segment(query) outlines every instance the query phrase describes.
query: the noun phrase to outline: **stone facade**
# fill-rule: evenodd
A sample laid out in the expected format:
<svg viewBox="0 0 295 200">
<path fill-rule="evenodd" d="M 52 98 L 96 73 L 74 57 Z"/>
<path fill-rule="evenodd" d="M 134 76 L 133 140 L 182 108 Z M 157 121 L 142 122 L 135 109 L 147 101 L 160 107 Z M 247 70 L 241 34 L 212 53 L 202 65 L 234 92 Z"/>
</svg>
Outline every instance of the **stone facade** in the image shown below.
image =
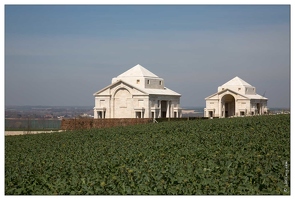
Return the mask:
<svg viewBox="0 0 295 200">
<path fill-rule="evenodd" d="M 160 78 L 140 65 L 137 65 L 118 76 L 112 79 L 112 83 L 98 92 L 94 93 L 95 99 L 94 118 L 167 118 L 177 118 L 181 117 L 180 98 L 181 95 L 165 87 L 164 83 L 164 79 Z"/>
<path fill-rule="evenodd" d="M 206 103 L 206 107 L 204 110 L 204 117 L 218 117 L 222 118 L 223 117 L 240 116 L 259 115 L 268 113 L 267 104 L 268 99 L 256 93 L 256 88 L 252 86 L 248 83 L 238 77 L 236 77 L 221 86 L 218 87 L 218 92 L 206 98 L 205 97 Z"/>
</svg>

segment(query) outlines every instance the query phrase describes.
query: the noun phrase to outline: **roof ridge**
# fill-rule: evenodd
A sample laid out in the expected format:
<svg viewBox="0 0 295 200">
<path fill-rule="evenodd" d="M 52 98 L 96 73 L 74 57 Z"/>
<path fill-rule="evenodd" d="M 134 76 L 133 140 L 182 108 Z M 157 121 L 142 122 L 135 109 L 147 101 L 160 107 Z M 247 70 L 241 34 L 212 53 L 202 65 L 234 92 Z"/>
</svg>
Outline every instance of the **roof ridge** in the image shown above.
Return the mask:
<svg viewBox="0 0 295 200">
<path fill-rule="evenodd" d="M 131 68 L 118 76 L 119 77 L 154 77 L 159 78 L 159 77 L 145 68 L 139 64 L 137 64 L 137 65 Z"/>
<path fill-rule="evenodd" d="M 235 77 L 222 85 L 222 86 L 231 85 L 238 85 L 249 86 L 254 87 L 239 77 L 237 76 Z"/>
</svg>

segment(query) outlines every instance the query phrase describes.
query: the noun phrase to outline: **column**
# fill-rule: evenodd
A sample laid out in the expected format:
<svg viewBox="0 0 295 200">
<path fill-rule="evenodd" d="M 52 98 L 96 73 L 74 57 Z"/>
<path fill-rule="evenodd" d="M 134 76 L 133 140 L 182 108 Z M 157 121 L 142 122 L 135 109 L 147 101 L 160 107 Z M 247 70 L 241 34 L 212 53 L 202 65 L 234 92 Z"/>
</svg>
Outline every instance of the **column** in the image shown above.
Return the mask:
<svg viewBox="0 0 295 200">
<path fill-rule="evenodd" d="M 110 108 L 111 106 L 110 113 L 110 118 L 114 118 L 114 99 L 115 98 L 111 97 L 110 102 Z"/>
<path fill-rule="evenodd" d="M 166 115 L 166 118 L 170 118 L 170 104 L 169 106 L 170 102 L 171 101 L 167 101 Z"/>
<path fill-rule="evenodd" d="M 94 119 L 98 118 L 98 115 L 96 110 L 94 108 Z"/>
<path fill-rule="evenodd" d="M 161 100 L 157 100 L 159 101 L 159 109 L 158 118 L 161 118 L 161 112 L 162 114 L 161 107 Z"/>
<path fill-rule="evenodd" d="M 234 116 L 240 116 L 240 109 L 239 111 L 237 104 L 238 106 L 238 101 L 239 100 L 235 99 L 235 107 Z M 238 107 L 241 108 L 245 108 L 243 107 Z"/>
<path fill-rule="evenodd" d="M 225 116 L 225 105 L 223 101 L 221 105 L 222 109 L 222 113 L 221 111 L 222 117 L 223 119 Z"/>
</svg>

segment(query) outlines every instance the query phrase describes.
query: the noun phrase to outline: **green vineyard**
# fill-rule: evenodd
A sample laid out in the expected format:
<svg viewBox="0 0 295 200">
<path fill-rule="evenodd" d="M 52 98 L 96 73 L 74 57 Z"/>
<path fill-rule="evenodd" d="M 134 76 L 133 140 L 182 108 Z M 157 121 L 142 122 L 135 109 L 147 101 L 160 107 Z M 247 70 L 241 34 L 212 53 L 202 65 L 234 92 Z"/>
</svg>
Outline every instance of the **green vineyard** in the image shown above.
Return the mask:
<svg viewBox="0 0 295 200">
<path fill-rule="evenodd" d="M 290 195 L 290 115 L 273 115 L 252 117 L 168 122 L 101 129 L 96 129 L 32 135 L 10 136 L 5 136 L 5 195 L 123 195 L 127 194 L 142 195 L 259 195 L 267 194 L 272 195 Z"/>
</svg>

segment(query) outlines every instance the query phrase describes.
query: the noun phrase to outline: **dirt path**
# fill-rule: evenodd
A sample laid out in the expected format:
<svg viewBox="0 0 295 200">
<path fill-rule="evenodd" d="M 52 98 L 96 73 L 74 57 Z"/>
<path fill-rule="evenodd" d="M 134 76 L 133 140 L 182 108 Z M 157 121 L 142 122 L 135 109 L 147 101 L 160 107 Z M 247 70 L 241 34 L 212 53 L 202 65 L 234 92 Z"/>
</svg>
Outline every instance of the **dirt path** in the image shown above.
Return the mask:
<svg viewBox="0 0 295 200">
<path fill-rule="evenodd" d="M 58 131 L 28 131 L 30 132 L 26 131 L 5 131 L 5 136 L 21 135 L 30 134 L 34 134 L 45 133 L 49 133 L 56 132 Z M 59 130 L 58 132 L 62 132 L 64 130 Z"/>
</svg>

